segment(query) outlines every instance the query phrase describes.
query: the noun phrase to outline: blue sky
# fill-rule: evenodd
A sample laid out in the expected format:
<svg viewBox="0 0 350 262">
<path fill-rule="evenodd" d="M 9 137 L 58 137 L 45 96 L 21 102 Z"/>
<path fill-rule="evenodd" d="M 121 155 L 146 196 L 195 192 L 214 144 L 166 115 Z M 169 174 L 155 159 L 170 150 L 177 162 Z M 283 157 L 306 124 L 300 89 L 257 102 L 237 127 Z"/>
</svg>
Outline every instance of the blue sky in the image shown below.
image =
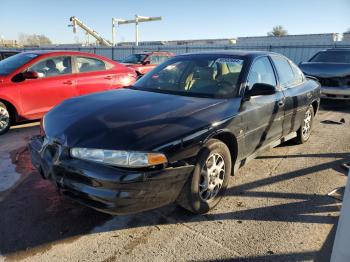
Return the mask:
<svg viewBox="0 0 350 262">
<path fill-rule="evenodd" d="M 350 27 L 350 0 L 231 0 L 123 0 L 71 0 L 49 1 L 32 0 L 28 1 L 22 0 L 1 0 L 0 35 L 7 39 L 17 39 L 19 33 L 28 33 L 45 34 L 53 41 L 57 43 L 75 43 L 75 38 L 72 32 L 72 28 L 68 27 L 70 16 L 76 16 L 106 38 L 111 40 L 111 17 L 129 19 L 133 18 L 135 14 L 147 16 L 162 16 L 164 21 L 147 23 L 140 24 L 140 40 L 165 40 L 211 38 L 226 38 L 242 36 L 256 36 L 265 35 L 275 25 L 282 25 L 291 34 L 299 34 L 343 32 Z M 134 41 L 134 25 L 124 25 L 119 27 L 118 40 Z M 80 40 L 84 40 L 84 36 L 81 31 L 77 34 Z"/>
</svg>

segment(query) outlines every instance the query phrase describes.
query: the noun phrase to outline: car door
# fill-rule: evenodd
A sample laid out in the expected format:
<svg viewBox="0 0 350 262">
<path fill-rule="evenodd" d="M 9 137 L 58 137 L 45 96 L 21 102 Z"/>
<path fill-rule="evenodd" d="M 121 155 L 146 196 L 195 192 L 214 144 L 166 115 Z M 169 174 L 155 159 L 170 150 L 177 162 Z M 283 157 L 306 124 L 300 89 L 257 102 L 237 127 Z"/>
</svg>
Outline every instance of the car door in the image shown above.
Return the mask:
<svg viewBox="0 0 350 262">
<path fill-rule="evenodd" d="M 267 56 L 266 56 L 256 58 L 252 64 L 247 78 L 246 93 L 250 90 L 255 83 L 262 83 L 272 85 L 276 87 L 276 93 L 272 95 L 254 96 L 249 98 L 249 100 L 242 103 L 241 112 L 243 122 L 247 123 L 245 133 L 245 148 L 246 150 L 245 155 L 247 156 L 253 153 L 258 149 L 282 137 L 283 130 L 284 108 L 284 95 L 277 85 L 276 75 L 270 60 Z"/>
<path fill-rule="evenodd" d="M 305 86 L 304 76 L 300 69 L 292 62 L 283 57 L 276 55 L 271 56 L 271 57 L 276 69 L 278 76 L 281 89 L 282 88 L 285 95 L 285 120 L 283 126 L 283 135 L 285 136 L 293 132 L 298 130 L 301 125 L 304 113 L 308 104 L 308 97 L 310 94 Z"/>
<path fill-rule="evenodd" d="M 39 78 L 35 79 L 28 79 L 18 83 L 19 90 L 23 113 L 32 118 L 40 117 L 56 105 L 66 99 L 76 95 L 75 84 L 72 72 L 72 63 L 71 56 L 56 56 L 54 57 L 46 57 L 27 68 L 26 71 L 38 72 Z"/>
<path fill-rule="evenodd" d="M 104 91 L 112 89 L 117 77 L 115 72 L 112 70 L 113 66 L 106 61 L 99 59 L 91 57 L 79 56 L 74 57 L 76 74 L 75 73 L 75 78 L 77 83 L 76 87 L 79 95 L 89 94 L 90 93 Z"/>
</svg>

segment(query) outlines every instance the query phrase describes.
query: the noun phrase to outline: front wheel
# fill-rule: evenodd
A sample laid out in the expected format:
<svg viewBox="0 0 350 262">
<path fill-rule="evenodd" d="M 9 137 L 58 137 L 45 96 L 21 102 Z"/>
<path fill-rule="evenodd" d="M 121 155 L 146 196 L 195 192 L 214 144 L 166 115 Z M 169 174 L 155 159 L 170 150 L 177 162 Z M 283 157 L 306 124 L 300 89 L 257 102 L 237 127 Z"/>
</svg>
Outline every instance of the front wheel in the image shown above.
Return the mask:
<svg viewBox="0 0 350 262">
<path fill-rule="evenodd" d="M 314 110 L 312 105 L 310 105 L 306 111 L 304 115 L 300 129 L 297 132 L 296 142 L 300 144 L 306 143 L 309 139 L 311 134 L 313 124 L 314 116 Z"/>
<path fill-rule="evenodd" d="M 11 125 L 11 121 L 10 114 L 5 104 L 1 102 L 0 103 L 0 135 L 1 135 L 7 132 L 9 129 Z"/>
<path fill-rule="evenodd" d="M 206 213 L 215 207 L 222 198 L 226 190 L 231 172 L 232 164 L 230 152 L 227 146 L 222 142 L 216 139 L 210 139 L 206 145 L 202 149 L 193 173 L 185 185 L 179 197 L 178 201 L 181 206 L 190 211 L 197 214 L 201 214 Z"/>
</svg>

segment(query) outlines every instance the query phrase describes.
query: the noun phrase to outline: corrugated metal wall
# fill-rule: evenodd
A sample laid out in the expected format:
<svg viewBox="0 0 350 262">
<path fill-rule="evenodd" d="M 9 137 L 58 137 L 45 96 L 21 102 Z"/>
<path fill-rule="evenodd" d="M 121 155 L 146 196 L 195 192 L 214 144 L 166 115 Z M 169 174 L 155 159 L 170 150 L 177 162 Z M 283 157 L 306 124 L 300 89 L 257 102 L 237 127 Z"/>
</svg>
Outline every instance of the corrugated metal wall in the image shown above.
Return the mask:
<svg viewBox="0 0 350 262">
<path fill-rule="evenodd" d="M 296 63 L 307 60 L 313 56 L 318 51 L 328 48 L 333 48 L 350 47 L 350 43 L 346 41 L 342 42 L 336 42 L 336 44 L 322 45 L 257 45 L 253 46 L 247 45 L 179 45 L 152 46 L 132 47 L 119 47 L 109 48 L 105 47 L 89 48 L 57 48 L 57 50 L 72 50 L 93 53 L 100 55 L 105 56 L 114 60 L 120 60 L 131 54 L 143 51 L 158 51 L 163 50 L 172 52 L 176 54 L 181 54 L 191 52 L 206 51 L 229 50 L 259 50 L 270 51 L 283 54 L 288 57 Z M 25 50 L 44 49 L 55 50 L 55 48 L 26 48 L 18 50 Z"/>
</svg>

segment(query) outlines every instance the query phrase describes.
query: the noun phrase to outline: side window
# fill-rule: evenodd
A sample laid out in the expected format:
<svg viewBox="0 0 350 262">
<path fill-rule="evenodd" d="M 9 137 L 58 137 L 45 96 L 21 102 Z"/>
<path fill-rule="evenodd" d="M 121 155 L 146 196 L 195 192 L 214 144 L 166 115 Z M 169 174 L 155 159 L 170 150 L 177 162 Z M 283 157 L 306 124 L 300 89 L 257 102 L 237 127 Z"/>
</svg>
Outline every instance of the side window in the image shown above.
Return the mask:
<svg viewBox="0 0 350 262">
<path fill-rule="evenodd" d="M 102 60 L 94 58 L 88 57 L 77 57 L 76 59 L 78 72 L 83 73 L 81 72 L 86 72 L 101 71 L 106 70 L 106 65 Z"/>
<path fill-rule="evenodd" d="M 168 57 L 163 55 L 164 56 L 159 56 L 159 62 L 158 63 L 160 64 L 166 61 L 167 59 L 168 61 Z"/>
<path fill-rule="evenodd" d="M 293 71 L 294 75 L 294 84 L 297 85 L 301 84 L 304 80 L 304 76 L 302 72 L 299 68 L 299 67 L 294 64 L 293 62 L 289 61 Z"/>
<path fill-rule="evenodd" d="M 272 56 L 272 59 L 276 67 L 281 87 L 287 87 L 291 85 L 294 85 L 295 78 L 294 73 L 292 69 L 288 60 L 282 57 L 276 56 Z"/>
<path fill-rule="evenodd" d="M 59 57 L 51 57 L 40 61 L 29 68 L 26 70 L 37 72 L 41 77 L 41 78 L 45 77 L 56 76 L 61 75 L 72 74 L 72 70 L 71 57 L 69 56 L 61 56 Z"/>
<path fill-rule="evenodd" d="M 261 57 L 256 60 L 251 67 L 248 79 L 249 86 L 250 88 L 256 83 L 262 83 L 271 85 L 276 86 L 276 81 L 273 69 L 269 59 L 266 57 Z"/>
<path fill-rule="evenodd" d="M 155 55 L 151 55 L 149 58 L 150 64 L 159 64 L 159 56 Z"/>
</svg>

